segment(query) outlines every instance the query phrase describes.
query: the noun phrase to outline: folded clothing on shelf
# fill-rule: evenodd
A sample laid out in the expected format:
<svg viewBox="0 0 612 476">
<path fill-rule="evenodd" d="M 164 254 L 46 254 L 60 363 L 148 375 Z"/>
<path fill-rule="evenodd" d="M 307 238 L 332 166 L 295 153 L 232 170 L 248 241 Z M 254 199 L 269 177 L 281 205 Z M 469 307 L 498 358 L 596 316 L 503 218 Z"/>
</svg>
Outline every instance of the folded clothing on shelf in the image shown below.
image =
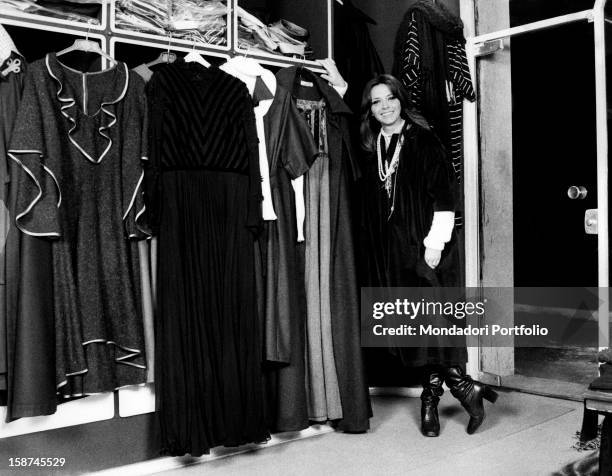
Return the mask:
<svg viewBox="0 0 612 476">
<path fill-rule="evenodd" d="M 101 14 L 102 0 L 73 0 L 69 1 L 61 0 L 40 0 L 36 1 L 30 0 L 0 0 L 0 9 L 16 10 L 20 12 L 52 17 L 66 20 L 99 24 Z"/>
<path fill-rule="evenodd" d="M 85 17 L 97 19 L 101 19 L 101 10 L 102 6 L 100 0 L 95 2 L 71 1 L 45 0 L 37 0 L 37 4 L 59 14 L 74 14 Z"/>
<path fill-rule="evenodd" d="M 227 6 L 219 1 L 210 1 L 198 2 L 191 0 L 174 0 L 172 3 L 172 12 L 169 21 L 171 29 L 176 30 L 196 30 L 200 31 L 226 29 L 226 24 Z"/>
<path fill-rule="evenodd" d="M 192 0 L 174 0 L 169 8 L 168 0 L 117 0 L 115 24 L 120 28 L 162 35 L 171 35 L 175 38 L 184 39 L 200 43 L 219 45 L 226 45 L 227 15 L 227 5 L 220 1 Z"/>
<path fill-rule="evenodd" d="M 274 43 L 272 49 L 265 45 L 267 44 L 261 39 L 256 37 L 253 31 L 242 24 L 240 22 L 238 25 L 238 32 L 237 45 L 239 49 L 244 50 L 251 52 L 274 52 L 275 45 Z"/>
<path fill-rule="evenodd" d="M 125 29 L 132 29 L 138 31 L 145 31 L 163 35 L 167 34 L 168 18 L 167 2 L 164 0 L 151 0 L 147 1 L 139 0 L 118 0 L 116 3 L 116 25 Z"/>
<path fill-rule="evenodd" d="M 289 56 L 309 58 L 313 56 L 313 51 L 308 44 L 309 32 L 308 30 L 287 20 L 281 19 L 271 25 L 267 26 L 257 17 L 240 7 L 237 8 L 239 22 L 238 27 L 238 44 L 240 48 L 261 50 L 269 52 L 279 52 L 284 55 Z"/>
<path fill-rule="evenodd" d="M 280 19 L 280 20 L 268 26 L 273 31 L 289 41 L 294 41 L 298 43 L 307 43 L 310 35 L 308 30 L 285 19 Z"/>
</svg>

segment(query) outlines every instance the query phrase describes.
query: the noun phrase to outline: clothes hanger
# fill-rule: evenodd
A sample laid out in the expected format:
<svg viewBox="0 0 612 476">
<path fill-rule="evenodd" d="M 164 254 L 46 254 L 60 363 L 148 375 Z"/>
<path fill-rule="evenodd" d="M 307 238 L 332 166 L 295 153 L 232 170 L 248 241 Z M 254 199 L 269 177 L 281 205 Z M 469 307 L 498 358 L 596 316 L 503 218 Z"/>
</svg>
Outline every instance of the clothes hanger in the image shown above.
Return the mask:
<svg viewBox="0 0 612 476">
<path fill-rule="evenodd" d="M 249 50 L 247 50 L 240 56 L 235 56 L 227 60 L 225 64 L 231 65 L 239 70 L 245 74 L 248 74 L 254 76 L 261 75 L 264 71 L 264 69 L 260 63 L 256 60 L 247 56 Z"/>
<path fill-rule="evenodd" d="M 211 66 L 209 62 L 205 60 L 201 54 L 195 51 L 195 47 L 196 43 L 194 39 L 192 51 L 187 54 L 184 58 L 184 61 L 189 63 L 190 62 L 194 62 L 199 64 L 207 68 Z"/>
<path fill-rule="evenodd" d="M 149 68 L 159 64 L 166 63 L 173 63 L 176 61 L 177 57 L 176 53 L 170 51 L 172 35 L 172 32 L 168 36 L 168 46 L 166 51 L 162 51 L 158 57 L 154 60 L 145 64 Z"/>
<path fill-rule="evenodd" d="M 4 62 L 8 58 L 9 58 L 12 52 L 19 53 L 13 41 L 8 33 L 0 23 L 0 63 Z"/>
<path fill-rule="evenodd" d="M 303 68 L 303 63 L 301 62 L 297 65 L 296 75 L 300 80 Z M 305 60 L 305 56 L 301 55 L 299 57 L 300 60 Z"/>
<path fill-rule="evenodd" d="M 313 76 L 314 76 L 312 72 L 307 68 L 304 67 L 303 61 L 306 61 L 305 55 L 300 55 L 299 58 L 302 62 L 299 63 L 297 69 L 296 74 L 296 78 L 299 82 L 300 81 L 304 80 L 308 82 L 312 82 Z"/>
<path fill-rule="evenodd" d="M 79 51 L 97 54 L 109 60 L 112 66 L 116 65 L 117 61 L 111 56 L 109 54 L 102 50 L 100 45 L 97 41 L 89 40 L 89 34 L 91 26 L 91 22 L 87 31 L 85 39 L 76 39 L 72 45 L 67 48 L 60 51 L 56 53 L 58 57 L 74 51 Z"/>
</svg>

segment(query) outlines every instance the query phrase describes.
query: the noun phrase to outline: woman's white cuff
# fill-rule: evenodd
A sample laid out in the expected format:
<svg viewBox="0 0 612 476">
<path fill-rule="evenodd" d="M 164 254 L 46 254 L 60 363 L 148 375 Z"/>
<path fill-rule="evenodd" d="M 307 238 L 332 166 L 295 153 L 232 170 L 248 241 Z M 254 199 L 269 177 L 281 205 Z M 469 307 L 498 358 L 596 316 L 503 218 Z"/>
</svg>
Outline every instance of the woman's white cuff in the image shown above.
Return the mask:
<svg viewBox="0 0 612 476">
<path fill-rule="evenodd" d="M 454 221 L 455 213 L 452 211 L 440 211 L 434 213 L 432 224 L 429 232 L 423 241 L 425 247 L 442 251 L 445 245 L 451 238 L 454 225 Z"/>
</svg>

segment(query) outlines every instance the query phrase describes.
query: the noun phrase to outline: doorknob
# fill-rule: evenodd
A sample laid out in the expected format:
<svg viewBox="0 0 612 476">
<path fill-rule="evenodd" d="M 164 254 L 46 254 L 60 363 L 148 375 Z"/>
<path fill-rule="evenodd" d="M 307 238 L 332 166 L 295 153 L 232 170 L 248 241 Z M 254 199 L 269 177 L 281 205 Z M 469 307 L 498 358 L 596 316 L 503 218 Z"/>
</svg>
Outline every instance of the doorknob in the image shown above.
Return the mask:
<svg viewBox="0 0 612 476">
<path fill-rule="evenodd" d="M 589 209 L 585 211 L 585 217 L 584 222 L 585 232 L 588 234 L 597 234 L 598 232 L 597 222 L 598 216 L 597 214 L 598 210 L 596 209 Z"/>
<path fill-rule="evenodd" d="M 569 198 L 573 200 L 578 199 L 582 200 L 586 198 L 588 192 L 586 188 L 583 186 L 570 186 L 568 189 L 567 194 Z"/>
</svg>

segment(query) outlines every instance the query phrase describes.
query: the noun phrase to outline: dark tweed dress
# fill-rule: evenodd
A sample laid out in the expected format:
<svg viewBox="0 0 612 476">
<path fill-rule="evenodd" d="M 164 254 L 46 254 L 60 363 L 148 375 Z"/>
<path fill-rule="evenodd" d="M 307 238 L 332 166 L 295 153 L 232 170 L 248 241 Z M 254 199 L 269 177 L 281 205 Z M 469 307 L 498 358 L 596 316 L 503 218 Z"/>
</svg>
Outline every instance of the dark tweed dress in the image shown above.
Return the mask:
<svg viewBox="0 0 612 476">
<path fill-rule="evenodd" d="M 19 165 L 22 173 L 17 179 L 19 190 L 16 206 L 16 224 L 23 233 L 52 240 L 55 329 L 56 333 L 56 383 L 62 395 L 77 395 L 109 391 L 122 386 L 144 382 L 146 378 L 136 241 L 147 236 L 141 221 L 144 212 L 142 159 L 146 154 L 146 106 L 143 80 L 130 72 L 123 63 L 99 73 L 81 73 L 64 66 L 53 53 L 30 65 L 9 151 L 10 158 Z"/>
</svg>

